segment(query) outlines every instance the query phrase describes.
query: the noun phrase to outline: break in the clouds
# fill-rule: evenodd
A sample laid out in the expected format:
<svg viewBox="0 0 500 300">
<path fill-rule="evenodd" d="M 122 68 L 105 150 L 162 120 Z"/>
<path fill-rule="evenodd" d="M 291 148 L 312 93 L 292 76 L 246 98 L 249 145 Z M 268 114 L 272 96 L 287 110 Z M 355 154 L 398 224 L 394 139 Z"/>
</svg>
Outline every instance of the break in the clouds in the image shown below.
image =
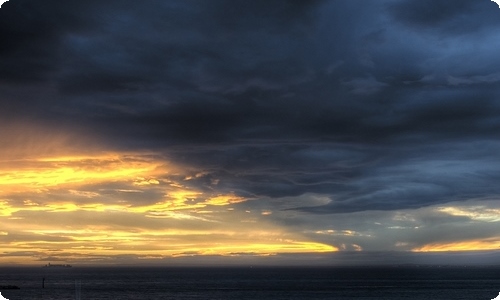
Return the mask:
<svg viewBox="0 0 500 300">
<path fill-rule="evenodd" d="M 142 252 L 140 259 L 205 255 L 233 256 L 344 250 L 357 251 L 499 250 L 500 238 L 498 231 L 500 164 L 500 76 L 498 52 L 500 45 L 500 11 L 492 1 L 396 0 L 372 1 L 249 1 L 237 0 L 140 2 L 136 1 L 55 1 L 11 0 L 0 8 L 0 225 L 0 239 L 6 246 L 0 260 L 103 259 Z"/>
</svg>

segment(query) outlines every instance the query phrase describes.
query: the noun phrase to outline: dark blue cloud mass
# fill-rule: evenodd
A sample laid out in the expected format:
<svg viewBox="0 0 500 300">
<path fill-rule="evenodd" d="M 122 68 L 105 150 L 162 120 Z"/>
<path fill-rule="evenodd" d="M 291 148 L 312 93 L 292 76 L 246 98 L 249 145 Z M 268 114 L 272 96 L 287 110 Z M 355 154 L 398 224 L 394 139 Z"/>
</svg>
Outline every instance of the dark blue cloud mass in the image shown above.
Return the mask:
<svg viewBox="0 0 500 300">
<path fill-rule="evenodd" d="M 281 198 L 310 194 L 325 195 L 331 202 L 318 206 L 298 205 L 293 208 L 319 214 L 418 208 L 455 201 L 496 199 L 500 192 L 500 78 L 498 50 L 500 46 L 500 9 L 490 1 L 403 0 L 399 1 L 291 1 L 195 0 L 142 2 L 134 1 L 56 1 L 10 0 L 0 11 L 0 124 L 20 119 L 90 132 L 110 149 L 133 151 L 151 150 L 172 161 L 203 171 L 203 175 L 189 181 L 200 188 L 213 188 L 271 202 Z"/>
</svg>

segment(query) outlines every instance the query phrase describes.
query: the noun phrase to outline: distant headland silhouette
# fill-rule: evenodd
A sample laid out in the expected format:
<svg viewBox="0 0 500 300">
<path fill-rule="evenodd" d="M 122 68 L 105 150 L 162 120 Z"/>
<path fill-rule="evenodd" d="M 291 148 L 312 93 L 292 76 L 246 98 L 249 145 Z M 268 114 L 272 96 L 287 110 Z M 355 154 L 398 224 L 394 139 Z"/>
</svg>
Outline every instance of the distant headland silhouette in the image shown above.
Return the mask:
<svg viewBox="0 0 500 300">
<path fill-rule="evenodd" d="M 69 264 L 53 264 L 49 263 L 43 266 L 45 268 L 69 268 L 73 267 Z"/>
</svg>

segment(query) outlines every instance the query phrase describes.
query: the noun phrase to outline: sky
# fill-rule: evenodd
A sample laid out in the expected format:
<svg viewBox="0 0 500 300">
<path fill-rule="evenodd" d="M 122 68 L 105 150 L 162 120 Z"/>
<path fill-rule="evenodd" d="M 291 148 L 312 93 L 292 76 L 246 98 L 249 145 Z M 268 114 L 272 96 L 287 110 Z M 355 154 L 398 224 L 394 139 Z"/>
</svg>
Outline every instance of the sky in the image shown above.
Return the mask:
<svg viewBox="0 0 500 300">
<path fill-rule="evenodd" d="M 43 264 L 47 263 L 96 264 L 292 264 L 321 265 L 379 263 L 500 263 L 500 55 L 500 8 L 490 0 L 379 0 L 375 1 L 329 0 L 236 0 L 100 1 L 9 0 L 0 10 L 0 264 Z"/>
</svg>

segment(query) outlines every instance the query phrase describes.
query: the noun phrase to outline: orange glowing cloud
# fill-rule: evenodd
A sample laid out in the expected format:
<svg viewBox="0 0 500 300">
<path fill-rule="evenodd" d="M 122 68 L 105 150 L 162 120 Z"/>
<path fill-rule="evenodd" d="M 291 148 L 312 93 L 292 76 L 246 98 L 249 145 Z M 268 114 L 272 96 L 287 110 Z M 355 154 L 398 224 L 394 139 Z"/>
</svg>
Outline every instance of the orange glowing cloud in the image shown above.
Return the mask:
<svg viewBox="0 0 500 300">
<path fill-rule="evenodd" d="M 47 256 L 56 256 L 67 260 L 139 253 L 144 256 L 159 258 L 181 256 L 191 252 L 197 255 L 269 255 L 284 253 L 330 252 L 339 250 L 330 245 L 309 240 L 301 235 L 288 232 L 274 224 L 262 222 L 257 223 L 246 211 L 237 209 L 234 205 L 250 200 L 231 193 L 225 194 L 211 194 L 197 189 L 189 175 L 183 176 L 182 168 L 160 159 L 153 159 L 154 155 L 108 153 L 108 154 L 69 156 L 65 155 L 39 158 L 27 158 L 0 162 L 0 222 L 3 226 L 0 232 L 0 238 L 4 255 L 0 254 L 0 263 L 10 260 L 21 262 L 32 262 Z M 151 191 L 161 199 L 154 202 L 146 198 Z M 265 211 L 262 215 L 270 215 L 272 211 Z M 254 222 L 250 228 L 246 222 Z M 199 178 L 199 173 L 192 178 Z M 106 187 L 103 191 L 98 187 Z"/>
<path fill-rule="evenodd" d="M 114 180 L 133 179 L 142 174 L 147 174 L 152 172 L 159 167 L 158 163 L 149 161 L 143 161 L 128 155 L 120 156 L 113 154 L 108 155 L 88 157 L 58 157 L 16 161 L 0 164 L 0 185 L 4 188 L 15 189 L 15 188 L 24 190 L 28 188 L 36 189 L 61 185 L 86 182 L 85 183 Z"/>
<path fill-rule="evenodd" d="M 492 239 L 478 240 L 464 241 L 448 243 L 438 243 L 430 244 L 420 247 L 412 249 L 412 251 L 417 252 L 428 252 L 451 251 L 465 251 L 488 250 L 500 250 L 500 238 L 490 238 Z"/>
<path fill-rule="evenodd" d="M 284 232 L 278 228 L 264 224 L 260 224 L 251 228 L 237 223 L 230 229 L 210 227 L 195 229 L 142 229 L 138 227 L 126 229 L 109 225 L 94 225 L 72 226 L 68 224 L 62 228 L 57 228 L 41 224 L 35 225 L 35 229 L 25 228 L 19 236 L 19 231 L 24 226 L 12 226 L 4 231 L 0 232 L 0 239 L 4 246 L 3 251 L 8 254 L 21 252 L 36 260 L 45 255 L 63 257 L 68 261 L 77 252 L 84 257 L 121 255 L 133 253 L 143 256 L 153 256 L 161 258 L 183 256 L 187 253 L 198 255 L 217 255 L 224 256 L 247 255 L 272 255 L 280 253 L 317 253 L 338 251 L 338 249 L 330 245 L 305 240 L 298 235 Z M 19 261 L 24 260 L 29 261 L 24 257 L 19 257 Z M 10 232 L 14 232 L 14 236 L 10 238 Z M 56 212 L 60 214 L 69 212 Z"/>
</svg>

